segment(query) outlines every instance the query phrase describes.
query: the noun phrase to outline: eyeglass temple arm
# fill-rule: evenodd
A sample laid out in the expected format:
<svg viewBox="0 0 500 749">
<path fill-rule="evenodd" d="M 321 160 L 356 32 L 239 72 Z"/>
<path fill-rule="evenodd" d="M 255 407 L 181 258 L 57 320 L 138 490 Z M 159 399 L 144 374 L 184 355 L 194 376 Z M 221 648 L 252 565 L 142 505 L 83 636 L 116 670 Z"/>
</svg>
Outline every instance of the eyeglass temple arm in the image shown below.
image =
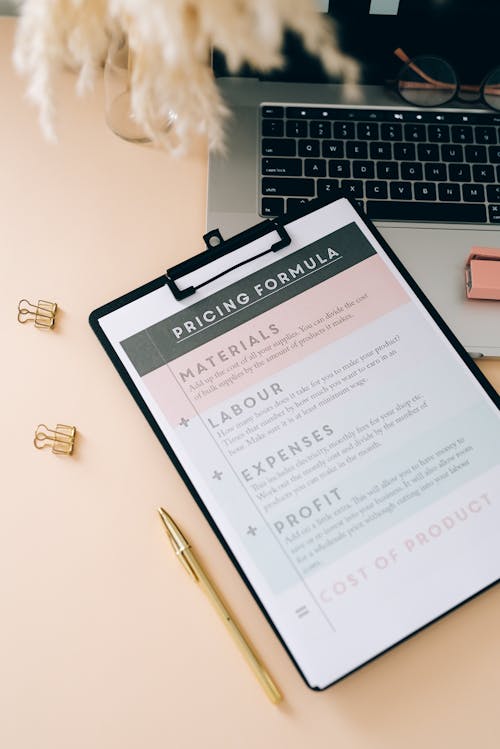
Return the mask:
<svg viewBox="0 0 500 749">
<path fill-rule="evenodd" d="M 409 68 L 419 75 L 425 81 L 434 86 L 450 88 L 456 88 L 453 84 L 446 83 L 442 81 L 437 80 L 428 75 L 411 60 L 405 52 L 401 48 L 397 48 L 394 53 L 400 60 L 407 64 Z"/>
<path fill-rule="evenodd" d="M 401 61 L 405 63 L 424 80 L 433 86 L 438 86 L 443 87 L 454 88 L 454 84 L 448 84 L 444 82 L 436 80 L 429 76 L 414 63 L 407 55 L 402 48 L 398 48 L 393 52 Z M 500 84 L 491 84 L 484 89 L 484 93 L 498 95 L 500 92 Z M 466 84 L 461 84 L 460 87 L 462 91 L 477 92 L 481 89 L 481 86 Z M 406 82 L 406 86 L 412 87 L 408 85 L 412 82 Z"/>
</svg>

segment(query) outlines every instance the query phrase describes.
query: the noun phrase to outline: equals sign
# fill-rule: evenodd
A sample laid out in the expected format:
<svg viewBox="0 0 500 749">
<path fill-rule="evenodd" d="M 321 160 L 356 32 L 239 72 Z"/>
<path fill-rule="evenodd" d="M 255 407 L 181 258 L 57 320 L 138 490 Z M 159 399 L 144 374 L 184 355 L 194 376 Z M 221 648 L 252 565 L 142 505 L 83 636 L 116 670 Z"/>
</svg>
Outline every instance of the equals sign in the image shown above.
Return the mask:
<svg viewBox="0 0 500 749">
<path fill-rule="evenodd" d="M 302 618 L 307 615 L 308 615 L 309 611 L 308 607 L 304 605 L 295 610 L 296 615 L 297 613 L 298 618 Z"/>
</svg>

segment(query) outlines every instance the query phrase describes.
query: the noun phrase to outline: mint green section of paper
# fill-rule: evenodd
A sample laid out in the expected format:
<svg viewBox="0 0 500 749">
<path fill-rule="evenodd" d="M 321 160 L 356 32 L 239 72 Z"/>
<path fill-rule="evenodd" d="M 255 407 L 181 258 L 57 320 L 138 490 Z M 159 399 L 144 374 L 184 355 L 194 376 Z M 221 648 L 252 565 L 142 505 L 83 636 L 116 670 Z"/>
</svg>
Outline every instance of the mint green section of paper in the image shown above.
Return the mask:
<svg viewBox="0 0 500 749">
<path fill-rule="evenodd" d="M 304 578 L 365 544 L 383 532 L 435 502 L 469 481 L 479 476 L 495 466 L 498 460 L 498 445 L 496 439 L 498 428 L 496 415 L 487 404 L 481 402 L 398 449 L 378 458 L 368 459 L 345 479 L 322 484 L 313 492 L 277 511 L 266 516 L 273 530 L 275 522 L 283 521 L 287 514 L 293 513 L 298 517 L 302 506 L 310 506 L 314 497 L 320 497 L 332 483 L 337 486 L 342 499 L 338 505 L 350 504 L 350 509 L 338 516 L 344 522 L 320 541 L 309 543 L 307 536 L 302 536 L 308 555 L 307 564 L 297 561 L 304 553 L 292 552 L 297 542 L 287 541 L 300 526 L 278 534 L 261 536 L 256 560 L 275 592 L 280 592 L 298 581 L 298 575 L 284 559 L 282 551 L 275 545 L 278 537 Z M 364 495 L 389 477 L 403 471 L 434 454 L 444 446 L 464 438 L 461 449 L 473 448 L 448 465 L 448 469 L 439 469 L 425 478 L 425 466 L 413 473 L 413 478 L 423 471 L 424 481 L 408 481 L 409 488 L 378 504 L 371 511 L 359 512 L 363 503 L 355 503 L 354 498 Z M 235 526 L 240 523 L 242 510 L 236 501 L 232 506 Z M 417 495 L 398 504 L 398 499 L 411 494 L 417 487 L 421 487 Z M 254 539 L 245 538 L 248 549 L 255 555 Z M 457 466 L 462 462 L 469 463 L 454 472 L 449 465 Z M 436 511 L 436 523 L 441 520 L 445 513 Z M 320 528 L 328 525 L 324 521 L 310 536 L 315 536 Z M 358 524 L 362 525 L 349 536 L 349 530 Z M 309 519 L 313 524 L 321 516 L 317 514 Z M 457 502 L 457 510 L 465 504 Z M 449 450 L 444 457 L 452 455 Z M 429 461 L 427 467 L 433 464 Z"/>
</svg>

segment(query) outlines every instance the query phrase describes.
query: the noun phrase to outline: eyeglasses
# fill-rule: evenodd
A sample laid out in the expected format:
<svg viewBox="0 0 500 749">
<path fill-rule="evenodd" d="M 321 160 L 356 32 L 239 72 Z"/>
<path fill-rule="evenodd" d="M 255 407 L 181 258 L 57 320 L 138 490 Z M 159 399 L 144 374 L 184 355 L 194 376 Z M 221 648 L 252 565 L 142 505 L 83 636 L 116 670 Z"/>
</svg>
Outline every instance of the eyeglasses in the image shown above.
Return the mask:
<svg viewBox="0 0 500 749">
<path fill-rule="evenodd" d="M 456 98 L 462 101 L 482 103 L 494 110 L 500 110 L 500 66 L 489 72 L 480 85 L 460 84 L 453 68 L 448 62 L 438 57 L 426 56 L 409 57 L 400 47 L 393 52 L 399 59 L 405 63 L 398 76 L 397 82 L 397 90 L 404 100 L 414 105 L 422 107 L 432 107 L 441 106 Z"/>
</svg>

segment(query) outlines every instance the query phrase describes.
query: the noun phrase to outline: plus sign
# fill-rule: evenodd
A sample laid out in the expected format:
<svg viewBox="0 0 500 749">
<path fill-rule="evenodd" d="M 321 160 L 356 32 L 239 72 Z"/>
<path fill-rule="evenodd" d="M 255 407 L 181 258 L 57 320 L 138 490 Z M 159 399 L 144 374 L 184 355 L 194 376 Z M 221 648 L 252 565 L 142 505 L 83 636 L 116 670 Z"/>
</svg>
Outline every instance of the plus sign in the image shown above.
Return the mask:
<svg viewBox="0 0 500 749">
<path fill-rule="evenodd" d="M 254 536 L 256 535 L 257 529 L 256 527 L 250 525 L 247 530 L 247 534 Z"/>
<path fill-rule="evenodd" d="M 221 471 L 215 470 L 213 474 L 212 478 L 217 480 L 221 480 L 222 476 L 223 475 Z"/>
<path fill-rule="evenodd" d="M 184 417 L 180 420 L 179 425 L 186 427 L 187 427 L 189 423 L 189 420 Z"/>
</svg>

